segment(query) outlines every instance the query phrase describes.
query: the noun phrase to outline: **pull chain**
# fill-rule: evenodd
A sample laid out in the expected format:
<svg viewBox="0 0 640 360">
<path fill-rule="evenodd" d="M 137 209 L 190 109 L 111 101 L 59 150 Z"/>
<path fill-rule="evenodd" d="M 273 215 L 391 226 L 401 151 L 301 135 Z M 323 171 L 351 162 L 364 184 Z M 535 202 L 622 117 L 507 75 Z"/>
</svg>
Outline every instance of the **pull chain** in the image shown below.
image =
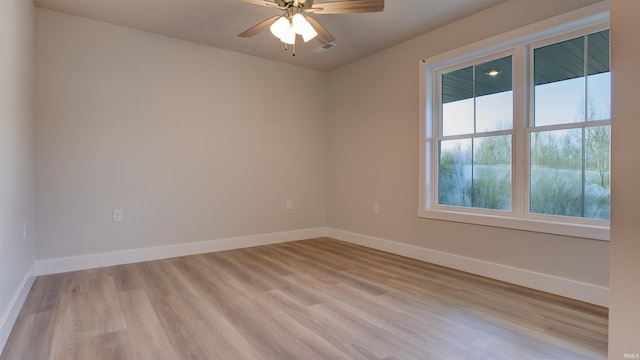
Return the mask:
<svg viewBox="0 0 640 360">
<path fill-rule="evenodd" d="M 296 55 L 295 50 L 296 52 L 295 47 L 295 42 L 292 47 L 292 52 L 293 50 L 292 56 L 295 57 Z M 285 43 L 284 50 L 287 51 L 288 51 L 288 44 Z"/>
</svg>

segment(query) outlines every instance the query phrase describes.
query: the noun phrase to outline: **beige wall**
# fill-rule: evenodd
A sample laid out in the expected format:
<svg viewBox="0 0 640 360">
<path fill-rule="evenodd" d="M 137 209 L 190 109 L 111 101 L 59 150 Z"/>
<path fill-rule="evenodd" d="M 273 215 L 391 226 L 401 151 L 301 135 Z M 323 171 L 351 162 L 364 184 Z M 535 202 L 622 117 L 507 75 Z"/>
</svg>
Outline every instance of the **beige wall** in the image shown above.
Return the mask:
<svg viewBox="0 0 640 360">
<path fill-rule="evenodd" d="M 338 229 L 604 287 L 608 286 L 609 243 L 600 241 L 421 219 L 416 216 L 418 183 L 418 61 L 594 2 L 590 0 L 568 0 L 560 2 L 509 1 L 327 74 L 41 9 L 36 11 L 37 77 L 37 258 L 47 259 L 326 226 Z M 123 208 L 126 221 L 120 224 L 112 223 L 112 209 Z M 293 199 L 295 211 L 284 211 L 285 200 Z M 381 203 L 381 215 L 372 214 L 373 202 Z"/>
<path fill-rule="evenodd" d="M 323 73 L 42 9 L 36 10 L 36 103 L 37 217 L 38 221 L 37 258 L 44 259 L 201 241 L 326 226 L 326 138 L 325 107 L 326 81 Z M 124 223 L 112 223 L 112 211 L 116 208 L 124 210 Z M 285 202 L 293 199 L 294 211 L 285 211 Z"/>
<path fill-rule="evenodd" d="M 416 217 L 418 205 L 418 123 L 419 60 L 509 31 L 594 2 L 588 1 L 509 1 L 428 33 L 330 73 L 329 88 L 329 178 L 328 227 L 508 266 L 604 287 L 608 286 L 609 246 L 607 242 L 423 219 Z M 374 215 L 372 209 L 374 202 L 380 203 L 380 215 Z"/>
<path fill-rule="evenodd" d="M 591 1 L 565 0 L 545 3 L 511 1 L 432 32 L 328 74 L 329 88 L 324 87 L 324 74 L 38 9 L 37 13 L 38 63 L 38 148 L 38 258 L 46 258 L 319 226 L 327 224 L 332 227 L 607 286 L 609 245 L 602 242 L 418 219 L 415 215 L 417 203 L 417 118 L 418 60 L 531 23 Z M 640 50 L 635 34 L 640 33 L 637 17 L 640 5 L 636 0 L 611 1 L 613 72 L 613 188 L 612 213 L 610 359 L 622 359 L 624 353 L 640 353 L 638 242 L 638 153 L 633 151 L 640 132 L 638 94 Z M 33 192 L 30 82 L 32 5 L 23 0 L 0 1 L 0 71 L 0 308 L 3 312 L 33 260 Z M 295 94 L 306 93 L 284 111 L 273 94 Z M 111 210 L 117 207 L 125 210 L 125 223 L 111 224 Z M 329 140 L 328 192 L 324 187 L 326 135 Z M 296 211 L 284 212 L 284 199 L 294 198 Z M 381 204 L 381 214 L 375 217 L 370 210 L 374 201 Z M 292 80 L 286 86 L 278 83 L 283 72 Z M 22 240 L 22 222 L 28 223 L 27 240 Z M 322 107 L 325 94 L 329 94 L 327 115 Z M 329 219 L 325 219 L 325 196 L 328 200 Z"/>
<path fill-rule="evenodd" d="M 33 3 L 23 0 L 1 0 L 0 5 L 0 350 L 3 346 L 18 309 L 11 312 L 17 294 L 34 261 L 34 162 L 33 139 L 33 30 Z M 25 222 L 27 227 L 26 239 L 22 230 Z"/>
<path fill-rule="evenodd" d="M 625 353 L 640 354 L 640 193 L 638 189 L 638 180 L 640 176 L 640 153 L 637 149 L 640 132 L 640 103 L 637 98 L 640 93 L 640 43 L 637 38 L 640 33 L 640 23 L 638 17 L 640 13 L 640 2 L 636 0 L 615 0 L 610 3 L 611 15 L 612 81 L 613 85 L 612 104 L 612 193 L 610 306 L 609 359 L 615 360 L 624 358 Z"/>
<path fill-rule="evenodd" d="M 603 242 L 417 219 L 417 61 L 528 24 L 591 2 L 567 0 L 547 3 L 511 1 L 432 32 L 328 74 L 329 87 L 324 86 L 324 74 L 38 9 L 38 130 L 38 258 L 46 258 L 329 225 L 336 228 L 605 286 L 608 282 L 609 245 Z M 624 353 L 640 353 L 640 321 L 636 302 L 640 294 L 637 264 L 638 232 L 637 152 L 633 152 L 638 132 L 638 94 L 640 50 L 634 34 L 640 33 L 637 17 L 640 5 L 636 0 L 615 0 L 611 2 L 613 71 L 613 191 L 612 208 L 610 359 L 622 359 Z M 31 129 L 30 70 L 31 5 L 17 0 L 0 2 L 1 41 L 0 76 L 1 83 L 0 172 L 1 185 L 0 310 L 4 309 L 32 261 L 33 231 L 22 241 L 23 220 L 33 229 Z M 283 111 L 274 94 L 295 94 L 307 93 Z M 111 210 L 117 207 L 125 210 L 125 223 L 111 224 Z M 284 199 L 294 198 L 296 211 L 284 212 Z M 324 184 L 327 148 L 329 153 L 328 192 Z M 373 202 L 381 203 L 381 215 L 374 216 L 371 210 Z M 284 71 L 293 80 L 285 86 L 278 83 Z M 328 93 L 328 113 L 323 106 Z M 325 197 L 329 201 L 325 218 Z"/>
</svg>

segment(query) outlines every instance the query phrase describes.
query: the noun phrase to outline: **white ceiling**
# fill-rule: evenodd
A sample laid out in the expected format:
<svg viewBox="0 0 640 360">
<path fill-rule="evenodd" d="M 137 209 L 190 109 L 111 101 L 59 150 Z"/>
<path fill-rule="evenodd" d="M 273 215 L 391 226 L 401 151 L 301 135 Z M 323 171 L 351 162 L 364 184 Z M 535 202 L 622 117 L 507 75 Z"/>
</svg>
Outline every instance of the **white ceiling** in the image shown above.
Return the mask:
<svg viewBox="0 0 640 360">
<path fill-rule="evenodd" d="M 302 66 L 323 71 L 328 71 L 369 55 L 506 0 L 387 0 L 384 12 L 367 14 L 311 15 L 336 37 L 335 47 L 323 53 L 312 51 L 322 45 L 314 39 L 305 44 L 298 38 L 295 58 L 291 56 L 291 51 L 284 51 L 284 46 L 268 30 L 251 38 L 238 38 L 238 34 L 269 17 L 280 14 L 280 10 L 246 3 L 241 0 L 35 0 L 36 6 L 181 39 L 225 49 Z M 327 1 L 315 0 L 317 4 Z"/>
</svg>

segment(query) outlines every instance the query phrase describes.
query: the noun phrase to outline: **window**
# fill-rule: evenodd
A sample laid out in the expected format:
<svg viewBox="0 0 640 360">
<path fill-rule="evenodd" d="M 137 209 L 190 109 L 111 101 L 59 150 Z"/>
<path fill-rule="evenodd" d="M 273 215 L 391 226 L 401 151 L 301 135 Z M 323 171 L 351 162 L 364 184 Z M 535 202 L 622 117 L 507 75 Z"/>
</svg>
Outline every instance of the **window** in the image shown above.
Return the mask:
<svg viewBox="0 0 640 360">
<path fill-rule="evenodd" d="M 603 30 L 598 32 L 533 49 L 534 83 L 534 111 L 532 125 L 526 129 L 529 134 L 530 172 L 529 211 L 533 213 L 602 219 L 609 220 L 610 200 L 609 177 L 610 173 L 610 106 L 609 31 Z"/>
<path fill-rule="evenodd" d="M 507 56 L 463 68 L 441 73 L 440 78 L 441 109 L 434 141 L 437 146 L 438 204 L 456 206 L 503 210 L 512 210 L 512 201 L 511 170 L 513 126 L 512 56 Z"/>
<path fill-rule="evenodd" d="M 607 240 L 610 214 L 610 83 L 609 34 L 606 13 L 589 20 L 542 30 L 510 39 L 501 44 L 489 39 L 485 48 L 478 44 L 427 60 L 422 67 L 421 144 L 421 183 L 419 216 L 440 219 Z"/>
</svg>

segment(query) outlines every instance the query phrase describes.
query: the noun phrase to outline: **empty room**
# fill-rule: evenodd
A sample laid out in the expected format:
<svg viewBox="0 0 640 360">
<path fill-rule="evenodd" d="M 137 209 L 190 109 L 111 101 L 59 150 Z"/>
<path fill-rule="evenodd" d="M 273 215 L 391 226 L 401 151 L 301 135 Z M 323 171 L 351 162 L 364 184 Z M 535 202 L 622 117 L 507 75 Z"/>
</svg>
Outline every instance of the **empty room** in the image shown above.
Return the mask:
<svg viewBox="0 0 640 360">
<path fill-rule="evenodd" d="M 640 359 L 640 194 L 637 190 L 640 123 L 640 41 L 640 2 L 631 0 L 0 0 L 0 360 L 60 359 Z"/>
</svg>

